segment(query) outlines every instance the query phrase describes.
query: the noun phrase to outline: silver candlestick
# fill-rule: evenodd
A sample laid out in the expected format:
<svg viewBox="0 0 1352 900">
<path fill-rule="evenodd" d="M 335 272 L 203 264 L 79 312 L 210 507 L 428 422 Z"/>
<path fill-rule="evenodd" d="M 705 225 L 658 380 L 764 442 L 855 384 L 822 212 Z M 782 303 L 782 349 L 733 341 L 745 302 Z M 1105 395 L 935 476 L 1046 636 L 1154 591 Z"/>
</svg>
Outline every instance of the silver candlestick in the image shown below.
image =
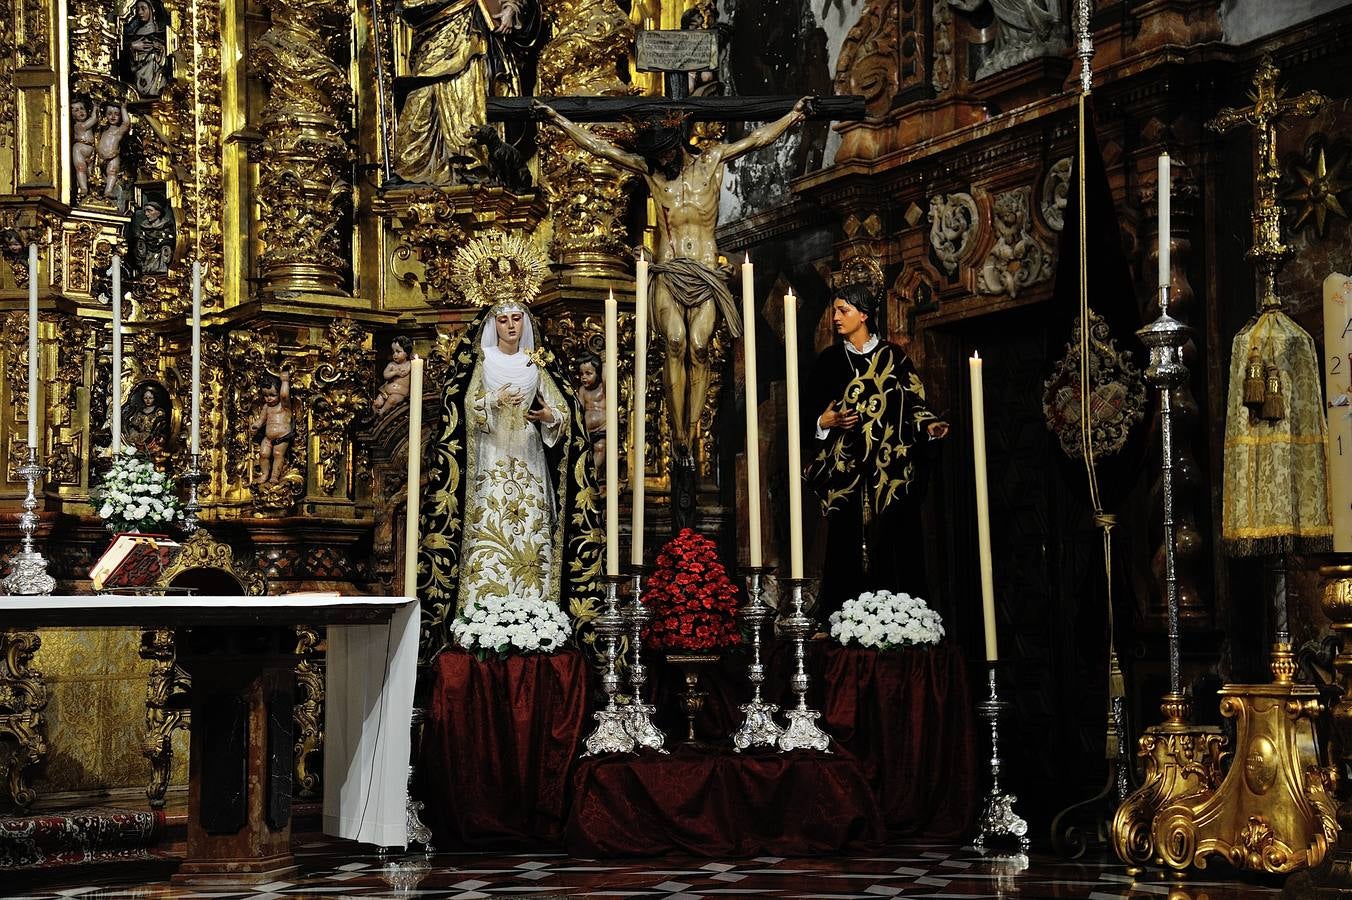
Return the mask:
<svg viewBox="0 0 1352 900">
<path fill-rule="evenodd" d="M 616 699 L 620 685 L 618 669 L 618 643 L 625 630 L 625 618 L 619 611 L 618 587 L 628 576 L 606 575 L 607 591 L 605 611 L 594 620 L 594 632 L 605 642 L 606 668 L 602 678 L 602 685 L 607 697 L 607 706 L 594 714 L 598 727 L 585 739 L 583 757 L 605 753 L 632 752 L 635 748 L 635 741 L 626 728 L 627 712 L 619 706 Z"/>
<path fill-rule="evenodd" d="M 753 694 L 751 702 L 739 706 L 744 715 L 743 723 L 732 738 L 734 749 L 738 752 L 755 747 L 776 747 L 785 731 L 773 720 L 779 709 L 778 705 L 766 702 L 762 698 L 761 689 L 766 676 L 761 657 L 763 625 L 774 617 L 776 611 L 763 602 L 763 577 L 773 569 L 764 566 L 747 568 L 748 601 L 738 612 L 738 617 L 751 634 L 752 648 L 752 660 L 748 669 L 748 678 L 752 686 Z"/>
<path fill-rule="evenodd" d="M 406 807 L 405 811 L 407 842 L 408 847 L 415 843 L 423 845 L 425 856 L 430 856 L 435 852 L 432 843 L 432 833 L 429 827 L 422 821 L 421 812 L 425 806 L 424 801 L 415 798 L 416 765 L 411 759 L 408 769 L 406 784 Z M 411 723 L 412 737 L 412 757 L 416 759 L 420 748 L 422 728 L 427 714 L 425 709 L 415 705 L 412 711 Z"/>
<path fill-rule="evenodd" d="M 200 466 L 201 453 L 191 453 L 188 471 L 178 477 L 179 482 L 187 485 L 188 497 L 183 510 L 184 515 L 182 528 L 187 534 L 192 535 L 200 526 L 198 516 L 202 508 L 198 499 L 198 486 L 206 480 Z"/>
<path fill-rule="evenodd" d="M 46 595 L 51 593 L 55 586 L 55 579 L 47 573 L 47 560 L 35 549 L 34 536 L 39 524 L 36 493 L 38 482 L 48 470 L 38 462 L 37 448 L 29 447 L 27 461 L 15 471 L 26 480 L 27 490 L 19 523 L 19 528 L 22 535 L 22 551 L 11 560 L 12 572 L 1 582 L 9 595 Z"/>
<path fill-rule="evenodd" d="M 642 662 L 642 632 L 653 617 L 653 613 L 641 601 L 643 570 L 640 565 L 632 568 L 632 597 L 623 614 L 630 630 L 632 657 L 629 674 L 631 698 L 627 708 L 626 729 L 637 747 L 644 747 L 666 753 L 664 747 L 665 737 L 651 719 L 656 707 L 643 701 L 643 688 L 646 681 L 646 669 Z"/>
<path fill-rule="evenodd" d="M 803 590 L 806 579 L 795 578 L 782 580 L 791 588 L 792 602 L 791 614 L 782 620 L 784 631 L 794 639 L 795 670 L 790 679 L 790 689 L 798 697 L 795 707 L 787 711 L 788 726 L 778 738 L 778 749 L 783 752 L 799 749 L 810 749 L 829 752 L 830 737 L 815 724 L 821 713 L 808 707 L 806 699 L 809 681 L 805 658 L 807 640 L 813 632 L 815 621 L 806 615 L 803 606 Z"/>
<path fill-rule="evenodd" d="M 976 706 L 980 715 L 989 721 L 991 732 L 991 786 L 984 800 L 979 822 L 979 831 L 974 843 L 977 850 L 984 851 L 991 842 L 1015 840 L 1020 848 L 1026 850 L 1029 845 L 1027 822 L 1014 812 L 1013 806 L 1017 798 L 1002 791 L 999 782 L 999 776 L 1002 763 L 999 751 L 999 716 L 1009 706 L 998 698 L 996 669 L 993 664 L 988 669 L 989 698 Z"/>
</svg>

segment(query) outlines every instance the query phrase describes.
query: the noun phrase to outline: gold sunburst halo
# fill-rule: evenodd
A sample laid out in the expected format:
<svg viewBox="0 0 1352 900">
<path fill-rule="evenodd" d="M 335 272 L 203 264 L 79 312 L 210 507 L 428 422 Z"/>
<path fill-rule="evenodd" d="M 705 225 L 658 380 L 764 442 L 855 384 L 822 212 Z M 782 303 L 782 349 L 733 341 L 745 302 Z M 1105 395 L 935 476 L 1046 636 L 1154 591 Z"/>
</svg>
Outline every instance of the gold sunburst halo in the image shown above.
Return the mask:
<svg viewBox="0 0 1352 900">
<path fill-rule="evenodd" d="M 468 303 L 478 306 L 490 306 L 505 302 L 516 302 L 527 308 L 535 300 L 544 281 L 550 273 L 548 258 L 522 233 L 504 233 L 494 228 L 475 238 L 457 251 L 451 265 L 451 278 Z"/>
</svg>

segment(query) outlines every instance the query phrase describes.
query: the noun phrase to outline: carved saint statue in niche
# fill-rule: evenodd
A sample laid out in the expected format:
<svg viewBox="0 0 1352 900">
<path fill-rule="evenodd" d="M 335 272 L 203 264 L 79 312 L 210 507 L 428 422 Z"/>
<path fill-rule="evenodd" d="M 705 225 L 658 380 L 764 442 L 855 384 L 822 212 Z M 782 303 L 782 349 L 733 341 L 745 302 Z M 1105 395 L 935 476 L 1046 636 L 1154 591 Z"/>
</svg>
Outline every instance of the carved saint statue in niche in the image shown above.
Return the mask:
<svg viewBox="0 0 1352 900">
<path fill-rule="evenodd" d="M 103 179 L 102 198 L 111 202 L 124 214 L 129 206 L 129 184 L 124 180 L 122 150 L 124 141 L 131 129 L 131 123 L 125 103 L 109 101 L 103 104 L 102 129 L 98 136 L 95 150 L 100 173 Z"/>
<path fill-rule="evenodd" d="M 502 0 L 491 22 L 484 10 L 491 4 L 474 0 L 406 0 L 395 8 L 413 31 L 407 66 L 410 83 L 417 85 L 407 94 L 395 128 L 394 171 L 404 181 L 445 186 L 461 182 L 460 171 L 484 167 L 483 149 L 473 141 L 473 129 L 486 123 L 488 96 L 517 96 L 522 88 L 517 58 L 536 41 L 540 30 L 539 8 L 535 0 Z"/>
<path fill-rule="evenodd" d="M 279 376 L 265 372 L 256 382 L 260 390 L 261 405 L 251 421 L 250 428 L 259 449 L 259 470 L 255 481 L 260 484 L 281 481 L 289 466 L 289 451 L 295 436 L 290 388 L 290 369 L 284 368 Z"/>
<path fill-rule="evenodd" d="M 603 380 L 603 370 L 601 358 L 587 349 L 578 354 L 577 369 L 579 384 L 576 394 L 582 410 L 587 437 L 591 445 L 598 482 L 604 479 L 604 460 L 606 443 L 605 422 L 606 385 Z M 636 397 L 635 404 L 642 402 Z"/>
<path fill-rule="evenodd" d="M 72 157 L 77 189 L 77 198 L 82 198 L 90 194 L 90 176 L 91 163 L 96 153 L 95 143 L 96 139 L 95 131 L 99 123 L 95 113 L 95 105 L 88 95 L 78 94 L 71 99 L 72 134 Z"/>
<path fill-rule="evenodd" d="M 411 338 L 402 335 L 394 338 L 391 347 L 391 359 L 384 369 L 384 383 L 372 401 L 372 411 L 378 415 L 385 415 L 401 403 L 408 399 L 409 394 L 413 352 L 413 343 Z"/>
<path fill-rule="evenodd" d="M 122 410 L 124 442 L 142 452 L 151 460 L 157 460 L 168 452 L 170 428 L 170 399 L 167 389 L 157 381 L 145 381 L 135 386 Z"/>
<path fill-rule="evenodd" d="M 135 89 L 140 98 L 151 99 L 158 98 L 166 88 L 169 79 L 170 67 L 168 49 L 168 35 L 169 17 L 161 0 L 134 0 L 122 21 L 121 79 Z"/>
<path fill-rule="evenodd" d="M 1066 46 L 1061 32 L 1060 0 L 946 0 L 950 5 L 966 12 L 974 12 L 989 3 L 998 24 L 992 55 L 982 65 L 975 76 L 980 79 L 1030 60 L 1060 53 Z"/>
<path fill-rule="evenodd" d="M 173 260 L 176 238 L 176 223 L 168 201 L 163 197 L 149 196 L 132 215 L 129 240 L 134 267 L 139 274 L 166 274 Z"/>
</svg>

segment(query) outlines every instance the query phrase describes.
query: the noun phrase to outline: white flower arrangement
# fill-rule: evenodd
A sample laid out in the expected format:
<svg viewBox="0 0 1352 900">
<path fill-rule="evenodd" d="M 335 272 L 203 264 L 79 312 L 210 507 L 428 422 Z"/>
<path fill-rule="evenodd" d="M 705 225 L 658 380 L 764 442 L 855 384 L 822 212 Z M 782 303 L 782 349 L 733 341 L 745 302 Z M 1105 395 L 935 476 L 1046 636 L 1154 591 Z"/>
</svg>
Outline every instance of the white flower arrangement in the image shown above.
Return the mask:
<svg viewBox="0 0 1352 900">
<path fill-rule="evenodd" d="M 945 635 L 940 615 L 928 607 L 923 600 L 904 593 L 896 594 L 886 591 L 864 592 L 856 599 L 847 601 L 841 610 L 830 616 L 830 635 L 843 645 L 856 644 L 865 648 L 888 649 L 926 644 L 937 644 Z"/>
<path fill-rule="evenodd" d="M 562 649 L 571 636 L 571 623 L 559 605 L 539 599 L 487 597 L 471 601 L 451 625 L 452 638 L 459 646 L 483 658 L 491 654 L 505 656 L 511 653 L 531 653 L 552 654 Z"/>
<path fill-rule="evenodd" d="M 99 503 L 98 514 L 113 531 L 140 531 L 149 528 L 162 528 L 182 519 L 179 501 L 169 477 L 155 468 L 151 461 L 138 455 L 134 448 L 124 446 L 120 455 L 115 458 L 102 483 L 93 493 L 95 501 Z"/>
</svg>

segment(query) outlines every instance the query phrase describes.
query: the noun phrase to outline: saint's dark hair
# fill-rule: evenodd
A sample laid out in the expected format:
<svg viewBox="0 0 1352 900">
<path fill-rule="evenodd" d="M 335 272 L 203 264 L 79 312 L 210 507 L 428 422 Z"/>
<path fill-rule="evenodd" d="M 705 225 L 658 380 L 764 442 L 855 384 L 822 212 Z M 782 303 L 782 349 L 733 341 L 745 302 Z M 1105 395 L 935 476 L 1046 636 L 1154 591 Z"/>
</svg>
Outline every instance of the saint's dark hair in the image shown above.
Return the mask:
<svg viewBox="0 0 1352 900">
<path fill-rule="evenodd" d="M 872 325 L 876 320 L 876 315 L 879 304 L 877 293 L 864 283 L 854 282 L 843 286 L 834 292 L 833 298 L 842 300 L 868 316 L 870 327 L 870 333 L 874 330 Z"/>
</svg>

